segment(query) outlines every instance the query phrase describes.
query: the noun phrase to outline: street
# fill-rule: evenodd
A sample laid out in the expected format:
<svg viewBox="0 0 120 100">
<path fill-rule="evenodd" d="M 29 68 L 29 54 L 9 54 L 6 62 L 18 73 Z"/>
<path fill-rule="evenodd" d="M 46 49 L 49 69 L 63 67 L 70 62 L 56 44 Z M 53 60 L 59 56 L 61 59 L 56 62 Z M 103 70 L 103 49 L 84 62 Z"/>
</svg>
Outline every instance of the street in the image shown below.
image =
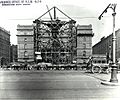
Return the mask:
<svg viewBox="0 0 120 100">
<path fill-rule="evenodd" d="M 108 77 L 110 77 L 110 74 L 96 74 L 86 73 L 83 71 L 54 71 L 50 70 L 52 71 L 0 71 L 0 100 L 119 100 L 120 98 L 120 94 L 119 96 L 120 91 L 120 87 L 118 86 L 106 86 L 101 84 L 101 80 L 108 79 L 109 81 Z"/>
</svg>

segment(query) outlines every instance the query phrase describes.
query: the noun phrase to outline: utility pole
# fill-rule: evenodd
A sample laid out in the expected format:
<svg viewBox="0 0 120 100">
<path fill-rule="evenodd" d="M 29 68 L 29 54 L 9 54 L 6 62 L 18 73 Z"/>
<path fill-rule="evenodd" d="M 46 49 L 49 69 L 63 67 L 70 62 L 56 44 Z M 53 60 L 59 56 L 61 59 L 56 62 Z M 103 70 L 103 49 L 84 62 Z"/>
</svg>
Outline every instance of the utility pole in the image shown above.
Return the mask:
<svg viewBox="0 0 120 100">
<path fill-rule="evenodd" d="M 115 22 L 116 10 L 115 12 L 116 6 L 118 4 L 109 4 L 107 7 L 98 18 L 100 21 L 101 19 L 102 18 L 104 13 L 107 13 L 107 9 L 110 8 L 113 10 L 112 17 L 113 15 L 113 34 L 112 32 L 113 36 L 112 39 L 112 43 L 113 49 L 112 47 L 113 51 L 113 58 L 111 68 L 112 66 L 111 73 L 111 77 L 110 82 L 114 83 L 118 83 L 117 75 L 117 71 L 116 58 L 116 50 L 115 52 L 116 48 L 115 50 L 116 46 L 115 48 L 116 43 L 116 39 L 115 30 Z"/>
</svg>

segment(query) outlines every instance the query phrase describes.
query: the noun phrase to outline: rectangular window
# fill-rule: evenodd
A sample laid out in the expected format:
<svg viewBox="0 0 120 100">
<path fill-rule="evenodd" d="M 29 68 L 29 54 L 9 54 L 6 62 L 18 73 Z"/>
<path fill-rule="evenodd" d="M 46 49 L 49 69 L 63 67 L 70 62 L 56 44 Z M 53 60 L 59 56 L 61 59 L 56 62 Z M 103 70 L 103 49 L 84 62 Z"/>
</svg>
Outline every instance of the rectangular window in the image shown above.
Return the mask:
<svg viewBox="0 0 120 100">
<path fill-rule="evenodd" d="M 85 42 L 86 41 L 86 37 L 83 37 L 83 41 Z"/>
<path fill-rule="evenodd" d="M 86 44 L 84 42 L 83 44 L 83 48 L 85 49 L 86 48 Z"/>
</svg>

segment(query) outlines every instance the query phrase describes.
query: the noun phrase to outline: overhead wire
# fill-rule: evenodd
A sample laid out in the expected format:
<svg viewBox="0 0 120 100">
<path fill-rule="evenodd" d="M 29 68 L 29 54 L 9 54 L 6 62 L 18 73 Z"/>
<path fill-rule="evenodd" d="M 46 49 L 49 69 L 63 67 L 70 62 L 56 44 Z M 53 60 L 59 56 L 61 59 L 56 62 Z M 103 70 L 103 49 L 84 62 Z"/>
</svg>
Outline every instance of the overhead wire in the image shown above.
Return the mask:
<svg viewBox="0 0 120 100">
<path fill-rule="evenodd" d="M 90 16 L 86 17 L 73 16 L 73 17 L 70 18 L 81 19 L 94 19 L 99 18 L 94 16 L 92 17 L 88 17 Z M 7 19 L 10 20 L 34 20 L 36 18 L 27 18 L 21 19 L 17 18 L 19 19 Z M 65 17 L 59 17 L 57 18 L 64 19 L 68 19 Z M 42 19 L 51 19 L 49 17 L 45 17 Z M 109 16 L 103 16 L 106 17 L 111 17 Z"/>
</svg>

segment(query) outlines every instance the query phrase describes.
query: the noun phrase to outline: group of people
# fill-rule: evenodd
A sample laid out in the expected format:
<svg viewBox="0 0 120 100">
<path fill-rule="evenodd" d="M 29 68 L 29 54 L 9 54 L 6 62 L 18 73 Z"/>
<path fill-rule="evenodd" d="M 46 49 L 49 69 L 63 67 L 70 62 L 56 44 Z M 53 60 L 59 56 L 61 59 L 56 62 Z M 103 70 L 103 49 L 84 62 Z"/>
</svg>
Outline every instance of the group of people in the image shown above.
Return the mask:
<svg viewBox="0 0 120 100">
<path fill-rule="evenodd" d="M 72 69 L 77 70 L 77 66 L 74 64 L 65 64 L 57 65 L 53 65 L 49 63 L 40 63 L 36 64 L 22 63 L 23 64 L 16 63 L 18 64 L 5 65 L 1 66 L 1 69 L 6 70 L 19 70 L 17 71 L 22 70 L 68 70 Z"/>
<path fill-rule="evenodd" d="M 33 67 L 28 64 L 10 64 L 8 65 L 3 65 L 2 64 L 1 69 L 6 70 L 19 70 L 17 71 L 22 70 L 28 70 L 33 69 L 31 68 Z"/>
</svg>

